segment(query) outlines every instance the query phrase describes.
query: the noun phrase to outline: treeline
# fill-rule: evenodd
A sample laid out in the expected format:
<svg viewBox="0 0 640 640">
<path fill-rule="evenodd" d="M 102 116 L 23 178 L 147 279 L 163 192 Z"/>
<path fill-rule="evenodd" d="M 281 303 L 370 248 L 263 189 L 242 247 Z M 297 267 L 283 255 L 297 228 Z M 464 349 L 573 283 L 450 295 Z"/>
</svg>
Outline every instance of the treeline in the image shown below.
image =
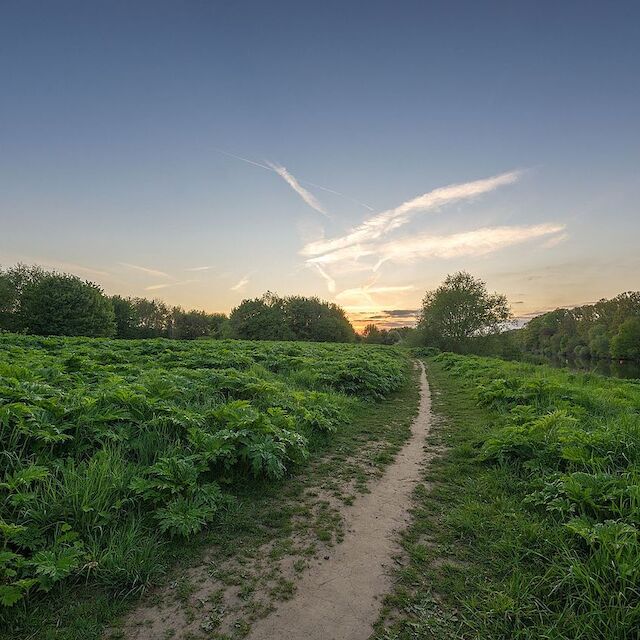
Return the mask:
<svg viewBox="0 0 640 640">
<path fill-rule="evenodd" d="M 352 342 L 356 340 L 356 334 L 343 309 L 335 304 L 322 301 L 315 297 L 296 296 L 282 297 L 270 292 L 258 298 L 245 300 L 230 313 L 229 320 L 230 334 L 234 337 L 255 340 L 294 340 L 320 342 Z"/>
<path fill-rule="evenodd" d="M 0 330 L 41 335 L 135 338 L 155 338 L 162 337 L 175 339 L 220 338 L 234 338 L 258 340 L 300 340 L 320 342 L 353 342 L 357 337 L 343 310 L 339 306 L 316 299 L 298 296 L 280 297 L 269 292 L 259 298 L 244 301 L 227 316 L 221 313 L 209 313 L 168 305 L 161 301 L 136 297 L 106 296 L 99 286 L 73 275 L 44 270 L 40 267 L 19 264 L 7 269 L 0 269 Z"/>
<path fill-rule="evenodd" d="M 158 300 L 105 295 L 99 286 L 73 275 L 45 270 L 37 266 L 19 265 L 0 271 L 0 330 L 46 335 L 134 338 L 152 338 L 161 337 L 187 339 L 203 337 L 221 338 L 227 318 L 224 314 L 210 314 L 196 310 L 186 311 L 180 307 L 172 307 Z"/>
<path fill-rule="evenodd" d="M 533 318 L 519 333 L 518 338 L 523 351 L 550 356 L 555 355 L 600 358 L 611 358 L 627 360 L 640 360 L 640 292 L 625 292 L 608 301 L 604 299 L 592 305 L 586 305 L 570 309 L 558 309 Z"/>
<path fill-rule="evenodd" d="M 601 358 L 640 361 L 640 292 L 626 292 L 608 300 L 604 299 L 594 304 L 567 309 L 558 309 L 535 317 L 521 329 L 509 329 L 512 324 L 512 315 L 505 295 L 489 292 L 483 281 L 465 272 L 459 272 L 448 276 L 438 288 L 427 292 L 424 298 L 416 329 L 404 337 L 403 341 L 410 345 L 449 351 L 516 358 L 526 354 L 588 358 Z"/>
</svg>

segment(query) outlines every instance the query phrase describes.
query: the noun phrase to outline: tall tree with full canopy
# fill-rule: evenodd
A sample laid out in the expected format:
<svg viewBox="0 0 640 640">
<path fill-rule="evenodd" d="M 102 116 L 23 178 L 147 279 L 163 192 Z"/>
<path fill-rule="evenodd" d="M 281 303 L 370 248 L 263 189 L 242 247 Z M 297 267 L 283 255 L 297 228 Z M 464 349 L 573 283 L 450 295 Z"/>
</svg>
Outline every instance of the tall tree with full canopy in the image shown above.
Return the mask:
<svg viewBox="0 0 640 640">
<path fill-rule="evenodd" d="M 424 344 L 454 351 L 462 351 L 474 337 L 496 333 L 505 327 L 511 318 L 511 313 L 506 297 L 500 294 L 488 292 L 485 282 L 464 271 L 448 275 L 439 288 L 427 292 L 423 300 L 418 326 Z"/>
</svg>

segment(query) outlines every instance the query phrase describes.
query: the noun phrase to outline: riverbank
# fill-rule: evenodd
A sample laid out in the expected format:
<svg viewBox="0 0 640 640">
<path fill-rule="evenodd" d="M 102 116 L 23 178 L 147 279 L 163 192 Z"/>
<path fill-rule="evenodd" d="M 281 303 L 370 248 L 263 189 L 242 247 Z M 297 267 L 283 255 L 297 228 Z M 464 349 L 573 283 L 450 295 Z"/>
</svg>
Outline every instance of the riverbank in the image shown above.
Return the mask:
<svg viewBox="0 0 640 640">
<path fill-rule="evenodd" d="M 377 640 L 490 638 L 494 639 L 539 638 L 598 640 L 624 640 L 637 636 L 640 620 L 638 585 L 640 581 L 640 383 L 494 359 L 446 354 L 428 359 L 428 376 L 432 391 L 434 420 L 430 445 L 442 454 L 432 461 L 414 495 L 414 523 L 402 538 L 405 552 L 394 593 L 387 599 L 378 627 Z"/>
</svg>

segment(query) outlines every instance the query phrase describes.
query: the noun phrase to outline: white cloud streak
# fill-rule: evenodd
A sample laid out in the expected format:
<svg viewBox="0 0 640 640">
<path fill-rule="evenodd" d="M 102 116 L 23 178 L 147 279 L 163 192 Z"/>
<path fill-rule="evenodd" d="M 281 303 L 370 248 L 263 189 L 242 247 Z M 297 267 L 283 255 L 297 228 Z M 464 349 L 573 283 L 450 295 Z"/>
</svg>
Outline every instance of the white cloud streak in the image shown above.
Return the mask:
<svg viewBox="0 0 640 640">
<path fill-rule="evenodd" d="M 246 286 L 249 282 L 249 278 L 248 276 L 244 276 L 241 280 L 234 285 L 235 286 L 230 287 L 230 290 L 235 291 L 242 291 Z"/>
<path fill-rule="evenodd" d="M 326 281 L 328 290 L 330 293 L 334 293 L 336 289 L 336 283 L 334 279 L 323 269 L 321 265 L 317 263 L 312 264 L 308 265 L 314 267 L 316 271 L 320 274 L 322 278 Z"/>
<path fill-rule="evenodd" d="M 565 229 L 565 225 L 555 224 L 542 224 L 529 226 L 509 226 L 486 228 L 444 236 L 436 236 L 425 234 L 404 238 L 384 244 L 371 251 L 380 257 L 374 267 L 375 272 L 385 261 L 406 262 L 421 258 L 450 258 L 464 256 L 479 256 L 491 253 L 507 247 L 523 243 L 533 239 L 560 233 Z"/>
<path fill-rule="evenodd" d="M 337 251 L 356 245 L 373 242 L 388 233 L 408 223 L 415 214 L 432 210 L 457 201 L 468 199 L 490 192 L 502 186 L 516 182 L 521 175 L 521 171 L 512 171 L 503 174 L 480 180 L 438 188 L 401 204 L 395 208 L 384 211 L 366 220 L 343 236 L 331 239 L 324 239 L 306 244 L 301 251 L 302 256 L 317 256 Z"/>
<path fill-rule="evenodd" d="M 175 282 L 158 284 L 145 287 L 145 291 L 154 291 L 172 287 L 174 287 L 197 282 L 197 280 L 190 279 L 192 280 L 187 280 Z"/>
<path fill-rule="evenodd" d="M 369 205 L 341 192 L 334 190 L 306 180 L 298 180 L 294 178 L 298 184 L 305 184 L 332 194 L 342 197 L 371 211 L 375 210 Z M 263 164 L 241 156 L 224 151 L 220 149 L 216 149 L 219 153 L 246 163 L 255 166 L 280 174 L 276 165 L 271 163 Z M 325 215 L 328 215 L 323 211 L 319 211 Z"/>
<path fill-rule="evenodd" d="M 202 266 L 198 267 L 186 268 L 185 271 L 190 272 L 201 272 L 209 270 L 213 268 L 214 267 L 208 266 Z"/>
<path fill-rule="evenodd" d="M 543 244 L 542 247 L 547 249 L 555 247 L 561 244 L 566 241 L 569 237 L 568 233 L 565 233 L 552 237 Z"/>
<path fill-rule="evenodd" d="M 128 268 L 142 272 L 148 275 L 159 277 L 164 277 L 176 280 L 174 277 L 164 272 L 158 270 L 152 269 L 146 267 L 123 262 L 119 262 L 120 265 Z"/>
<path fill-rule="evenodd" d="M 325 216 L 330 217 L 315 197 L 299 183 L 295 177 L 283 166 L 269 163 L 270 168 L 282 178 L 302 199 L 308 206 Z"/>
</svg>

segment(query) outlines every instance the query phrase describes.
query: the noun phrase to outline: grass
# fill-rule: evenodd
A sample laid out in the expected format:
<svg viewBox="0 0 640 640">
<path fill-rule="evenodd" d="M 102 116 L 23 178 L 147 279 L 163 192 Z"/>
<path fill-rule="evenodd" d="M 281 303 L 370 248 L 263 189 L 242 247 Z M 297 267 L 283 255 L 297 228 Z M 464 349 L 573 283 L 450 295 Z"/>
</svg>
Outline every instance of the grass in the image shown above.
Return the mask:
<svg viewBox="0 0 640 640">
<path fill-rule="evenodd" d="M 109 527 L 93 527 L 131 484 L 126 465 L 111 453 L 121 444 L 108 438 L 96 450 L 86 449 L 71 463 L 54 461 L 60 445 L 56 444 L 37 462 L 52 469 L 60 481 L 46 490 L 50 500 L 78 506 L 71 511 L 87 521 L 71 527 L 81 531 L 82 550 L 95 547 L 102 553 L 99 577 L 85 569 L 52 585 L 48 593 L 30 592 L 30 598 L 8 610 L 0 630 L 0 638 L 37 638 L 63 640 L 95 640 L 110 626 L 114 638 L 123 632 L 114 622 L 137 602 L 142 591 L 151 591 L 150 601 L 161 606 L 167 592 L 151 588 L 176 583 L 170 591 L 184 610 L 186 620 L 202 619 L 201 628 L 217 629 L 223 606 L 215 603 L 204 613 L 192 599 L 200 584 L 185 576 L 189 566 L 202 562 L 203 550 L 214 554 L 206 559 L 220 589 L 244 589 L 228 637 L 242 637 L 251 621 L 270 610 L 271 604 L 257 597 L 270 589 L 270 599 L 289 598 L 293 587 L 277 566 L 284 552 L 305 562 L 342 538 L 342 523 L 335 506 L 323 504 L 328 501 L 349 502 L 357 492 L 366 491 L 369 479 L 377 477 L 408 436 L 418 397 L 415 384 L 407 384 L 407 357 L 397 350 L 347 348 L 343 346 L 266 343 L 168 343 L 164 341 L 124 341 L 37 339 L 4 336 L 0 345 L 14 359 L 0 373 L 7 379 L 18 380 L 23 390 L 43 392 L 45 383 L 60 395 L 99 396 L 114 381 L 146 400 L 172 399 L 178 375 L 188 391 L 171 410 L 219 411 L 233 404 L 238 393 L 260 412 L 275 404 L 283 406 L 293 420 L 291 429 L 305 438 L 308 455 L 298 463 L 286 462 L 287 472 L 280 477 L 251 473 L 251 464 L 226 471 L 214 465 L 195 477 L 196 488 L 216 481 L 226 502 L 197 534 L 157 536 L 152 521 L 142 516 L 116 517 L 117 530 L 109 534 Z M 170 426 L 144 413 L 145 403 L 136 399 L 140 425 L 153 422 L 154 430 L 126 438 L 147 453 L 141 465 L 158 465 L 152 449 L 174 441 L 182 427 L 173 421 Z M 264 546 L 273 545 L 261 577 L 248 575 L 242 567 L 256 563 Z M 180 467 L 169 476 L 160 468 L 150 479 L 180 476 L 188 484 L 194 470 Z M 70 376 L 58 369 L 63 367 L 83 370 Z M 297 575 L 305 568 L 300 562 L 292 569 Z M 111 567 L 110 580 L 104 580 L 105 567 Z M 129 413 L 122 430 L 131 429 Z M 364 371 L 356 366 L 368 359 Z M 65 431 L 77 436 L 76 426 Z M 95 539 L 83 532 L 96 530 Z M 220 570 L 231 563 L 233 570 Z"/>
<path fill-rule="evenodd" d="M 429 359 L 428 370 L 436 419 L 430 443 L 439 454 L 432 462 L 414 497 L 414 523 L 403 536 L 404 556 L 394 592 L 386 599 L 375 637 L 381 640 L 493 638 L 497 639 L 620 640 L 640 637 L 640 561 L 639 530 L 640 384 L 483 358 L 445 355 Z"/>
</svg>

